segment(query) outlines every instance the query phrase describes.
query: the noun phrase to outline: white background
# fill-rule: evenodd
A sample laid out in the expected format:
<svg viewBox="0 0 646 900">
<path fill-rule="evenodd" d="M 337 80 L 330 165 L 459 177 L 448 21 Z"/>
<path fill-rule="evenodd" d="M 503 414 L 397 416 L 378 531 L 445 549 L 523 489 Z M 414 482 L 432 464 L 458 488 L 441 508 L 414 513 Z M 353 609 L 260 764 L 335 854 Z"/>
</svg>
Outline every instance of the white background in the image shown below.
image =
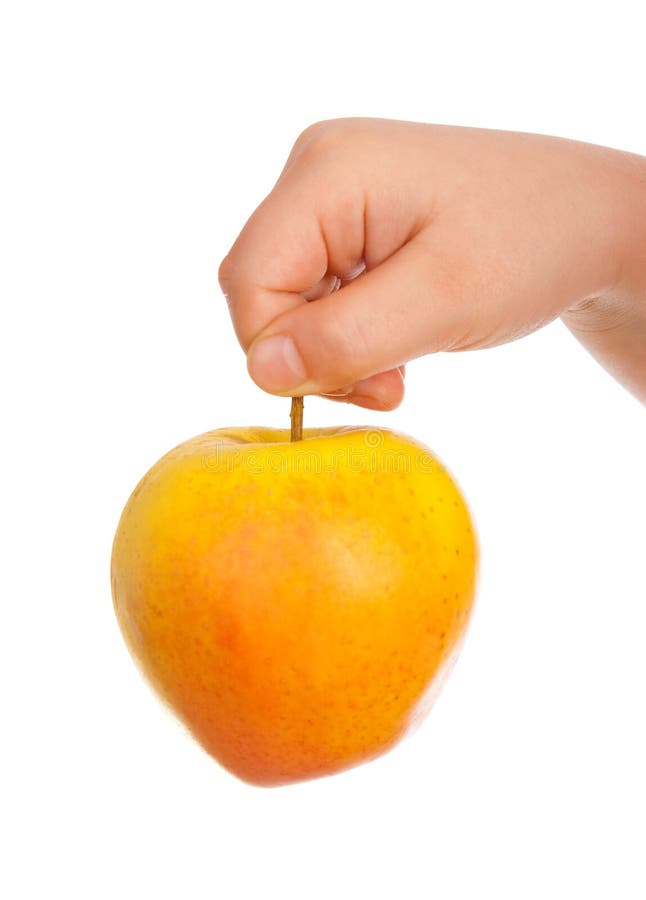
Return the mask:
<svg viewBox="0 0 646 900">
<path fill-rule="evenodd" d="M 643 408 L 596 365 L 558 323 L 514 345 L 490 351 L 420 360 L 409 367 L 407 399 L 397 412 L 379 415 L 314 399 L 307 404 L 308 423 L 370 423 L 398 428 L 428 442 L 457 475 L 477 519 L 484 558 L 477 608 L 460 662 L 425 726 L 386 758 L 337 777 L 268 791 L 240 784 L 210 760 L 154 698 L 129 659 L 113 617 L 108 574 L 111 541 L 122 505 L 138 478 L 166 449 L 203 430 L 233 424 L 286 424 L 287 403 L 264 395 L 250 383 L 216 284 L 217 265 L 248 215 L 272 185 L 297 134 L 314 120 L 345 115 L 366 115 L 554 133 L 646 153 L 644 45 L 637 3 L 470 3 L 235 2 L 5 2 L 0 13 L 0 267 L 2 311 L 2 611 L 0 645 L 2 699 L 0 893 L 7 898 L 411 898 L 646 897 L 645 587 L 646 425 Z"/>
</svg>

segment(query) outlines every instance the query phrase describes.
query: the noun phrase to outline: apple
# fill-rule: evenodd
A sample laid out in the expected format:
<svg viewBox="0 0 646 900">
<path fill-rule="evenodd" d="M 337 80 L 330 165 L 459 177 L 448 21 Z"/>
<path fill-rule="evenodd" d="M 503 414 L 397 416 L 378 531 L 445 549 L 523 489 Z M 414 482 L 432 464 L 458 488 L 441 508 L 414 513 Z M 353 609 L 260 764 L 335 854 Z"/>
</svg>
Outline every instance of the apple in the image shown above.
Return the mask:
<svg viewBox="0 0 646 900">
<path fill-rule="evenodd" d="M 425 716 L 457 654 L 472 608 L 476 583 L 477 544 L 469 512 L 455 483 L 439 460 L 422 443 L 389 430 L 349 427 L 303 430 L 302 440 L 290 441 L 290 431 L 261 428 L 219 429 L 191 439 L 165 455 L 141 480 L 124 509 L 114 541 L 111 572 L 114 607 L 125 641 L 145 676 L 209 754 L 230 772 L 249 783 L 269 787 L 331 774 L 372 759 L 390 748 Z"/>
</svg>

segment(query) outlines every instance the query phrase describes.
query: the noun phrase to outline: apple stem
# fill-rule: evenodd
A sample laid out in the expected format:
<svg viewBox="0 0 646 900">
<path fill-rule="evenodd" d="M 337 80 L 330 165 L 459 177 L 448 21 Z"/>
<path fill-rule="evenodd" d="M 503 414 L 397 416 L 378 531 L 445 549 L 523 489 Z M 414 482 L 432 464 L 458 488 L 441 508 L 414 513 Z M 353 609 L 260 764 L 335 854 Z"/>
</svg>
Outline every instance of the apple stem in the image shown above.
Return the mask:
<svg viewBox="0 0 646 900">
<path fill-rule="evenodd" d="M 303 413 L 304 401 L 302 396 L 298 397 L 292 397 L 290 417 L 291 423 L 291 430 L 290 441 L 293 442 L 302 440 L 302 433 Z"/>
</svg>

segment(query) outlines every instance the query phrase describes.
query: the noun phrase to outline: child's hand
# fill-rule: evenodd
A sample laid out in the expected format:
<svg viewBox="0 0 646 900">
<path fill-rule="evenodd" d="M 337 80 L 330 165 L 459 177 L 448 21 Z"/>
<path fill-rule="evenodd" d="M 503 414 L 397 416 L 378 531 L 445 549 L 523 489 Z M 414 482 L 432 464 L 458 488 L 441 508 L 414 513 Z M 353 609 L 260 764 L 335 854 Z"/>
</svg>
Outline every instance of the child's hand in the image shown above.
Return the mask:
<svg viewBox="0 0 646 900">
<path fill-rule="evenodd" d="M 646 399 L 646 162 L 643 158 L 591 145 L 542 136 L 377 120 L 352 119 L 324 122 L 307 129 L 298 140 L 273 191 L 251 217 L 221 267 L 220 276 L 240 342 L 248 355 L 249 372 L 260 387 L 277 394 L 323 393 L 375 409 L 393 408 L 403 397 L 403 363 L 428 352 L 488 347 L 522 336 L 560 316 L 583 343 L 632 390 Z"/>
</svg>

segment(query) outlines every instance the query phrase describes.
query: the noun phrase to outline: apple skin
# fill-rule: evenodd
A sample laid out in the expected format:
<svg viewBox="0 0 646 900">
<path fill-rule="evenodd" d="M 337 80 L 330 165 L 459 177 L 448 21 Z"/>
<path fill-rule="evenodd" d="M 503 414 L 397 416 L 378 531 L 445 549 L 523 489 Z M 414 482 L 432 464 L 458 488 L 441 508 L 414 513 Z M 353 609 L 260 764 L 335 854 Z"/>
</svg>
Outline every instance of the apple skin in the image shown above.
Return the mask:
<svg viewBox="0 0 646 900">
<path fill-rule="evenodd" d="M 168 453 L 142 478 L 124 509 L 114 541 L 111 572 L 114 607 L 126 643 L 145 676 L 209 754 L 232 773 L 250 784 L 272 786 L 328 775 L 369 760 L 388 750 L 426 714 L 457 654 L 474 601 L 478 546 L 468 509 L 450 474 L 422 443 L 391 431 L 359 428 L 305 429 L 302 441 L 289 443 L 289 431 L 258 428 L 221 429 L 193 438 Z"/>
</svg>

